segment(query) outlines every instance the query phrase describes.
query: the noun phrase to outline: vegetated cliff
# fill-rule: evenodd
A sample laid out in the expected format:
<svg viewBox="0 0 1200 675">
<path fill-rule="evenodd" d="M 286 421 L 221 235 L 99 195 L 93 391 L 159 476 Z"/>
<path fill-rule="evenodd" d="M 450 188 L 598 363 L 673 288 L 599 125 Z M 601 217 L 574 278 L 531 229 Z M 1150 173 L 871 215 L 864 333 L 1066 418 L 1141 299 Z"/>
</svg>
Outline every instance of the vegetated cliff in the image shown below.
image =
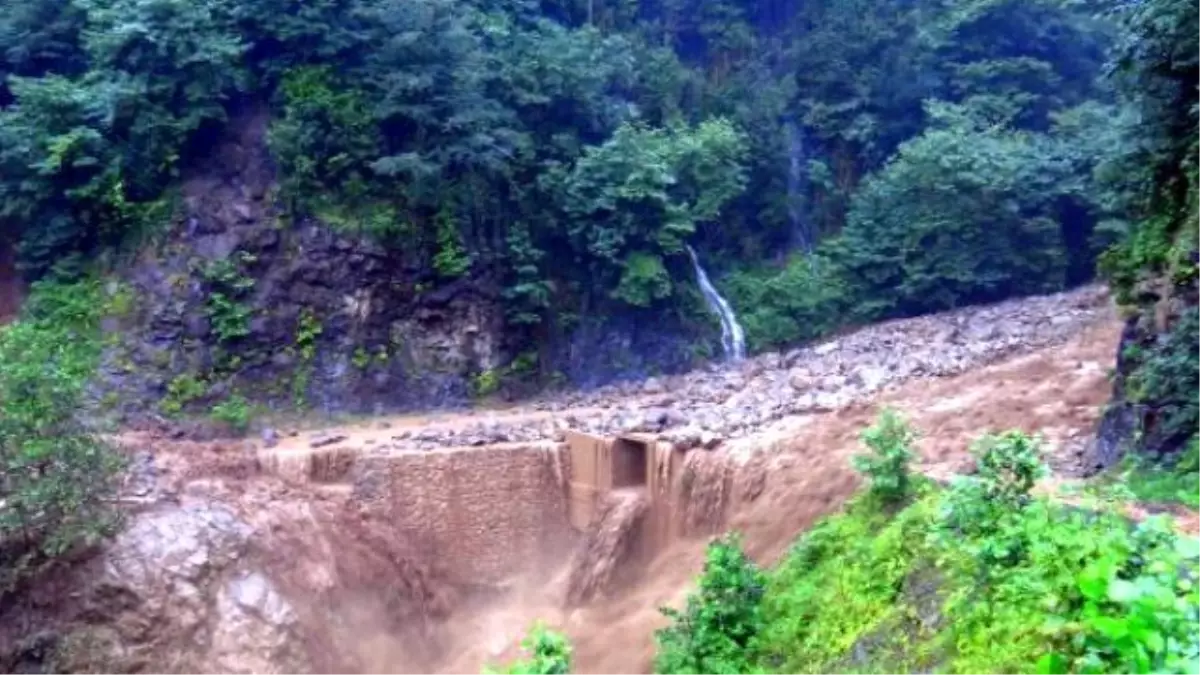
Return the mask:
<svg viewBox="0 0 1200 675">
<path fill-rule="evenodd" d="M 1125 240 L 1109 251 L 1101 262 L 1127 318 L 1117 360 L 1114 397 L 1100 427 L 1096 450 L 1099 464 L 1112 464 L 1129 449 L 1157 460 L 1173 460 L 1190 444 L 1194 445 L 1200 420 L 1196 393 L 1200 385 L 1198 349 L 1198 216 L 1200 212 L 1197 157 L 1198 148 L 1197 121 L 1198 38 L 1193 28 L 1199 16 L 1195 3 L 1163 0 L 1125 10 L 1131 37 L 1120 52 L 1118 74 L 1143 121 L 1136 131 L 1140 142 L 1126 157 L 1133 215 L 1137 220 Z"/>
<path fill-rule="evenodd" d="M 394 407 L 436 404 L 465 396 L 468 375 L 499 366 L 501 310 L 485 279 L 464 279 L 434 288 L 417 263 L 401 251 L 383 250 L 366 240 L 340 235 L 314 221 L 289 222 L 274 202 L 274 175 L 264 141 L 267 115 L 254 110 L 230 124 L 216 151 L 184 178 L 176 223 L 165 239 L 143 253 L 125 275 L 133 303 L 121 322 L 123 338 L 107 357 L 104 372 L 108 386 L 119 391 L 121 404 L 132 410 L 161 402 L 168 412 L 202 400 L 215 401 L 237 391 L 250 398 L 274 404 L 310 405 L 331 410 L 362 410 L 379 405 Z"/>
<path fill-rule="evenodd" d="M 210 155 L 185 174 L 171 230 L 139 252 L 137 260 L 121 274 L 126 312 L 108 319 L 107 332 L 121 337 L 108 350 L 96 394 L 102 403 L 123 413 L 200 411 L 234 398 L 279 409 L 310 407 L 327 412 L 373 412 L 458 405 L 472 396 L 493 393 L 509 375 L 532 376 L 537 362 L 529 359 L 522 370 L 513 357 L 532 352 L 537 346 L 507 344 L 501 287 L 486 269 L 449 280 L 438 275 L 418 251 L 386 246 L 311 218 L 292 219 L 276 201 L 275 171 L 264 140 L 269 117 L 264 110 L 249 108 L 232 120 Z M 692 359 L 691 342 L 662 324 L 620 319 L 620 325 L 586 320 L 554 346 L 545 363 L 578 385 L 598 385 L 618 378 L 684 369 Z"/>
</svg>

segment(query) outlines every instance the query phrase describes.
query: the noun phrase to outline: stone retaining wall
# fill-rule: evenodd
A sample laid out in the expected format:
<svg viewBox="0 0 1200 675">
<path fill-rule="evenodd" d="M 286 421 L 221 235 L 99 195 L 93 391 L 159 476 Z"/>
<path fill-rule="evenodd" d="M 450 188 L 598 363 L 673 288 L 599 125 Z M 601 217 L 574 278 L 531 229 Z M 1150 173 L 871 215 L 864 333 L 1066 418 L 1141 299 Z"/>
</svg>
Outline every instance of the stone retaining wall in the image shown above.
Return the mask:
<svg viewBox="0 0 1200 675">
<path fill-rule="evenodd" d="M 389 519 L 398 530 L 411 534 L 454 583 L 469 585 L 494 585 L 518 573 L 538 569 L 541 564 L 567 556 L 576 535 L 568 523 L 564 480 L 567 470 L 565 452 L 557 443 L 544 443 L 469 449 L 403 452 L 359 458 L 354 469 L 355 497 L 367 508 Z"/>
</svg>

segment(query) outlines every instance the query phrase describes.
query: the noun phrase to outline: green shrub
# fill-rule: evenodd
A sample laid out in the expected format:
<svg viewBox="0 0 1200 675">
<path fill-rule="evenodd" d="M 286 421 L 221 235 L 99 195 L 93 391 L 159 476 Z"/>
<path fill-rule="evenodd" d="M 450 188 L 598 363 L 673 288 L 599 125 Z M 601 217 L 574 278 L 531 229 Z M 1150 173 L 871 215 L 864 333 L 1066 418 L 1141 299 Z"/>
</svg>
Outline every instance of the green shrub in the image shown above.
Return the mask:
<svg viewBox="0 0 1200 675">
<path fill-rule="evenodd" d="M 1200 553 L 1195 540 L 1177 540 L 1169 524 L 1154 517 L 1138 525 L 1127 539 L 1125 547 L 1108 551 L 1077 574 L 1077 611 L 1051 621 L 1045 629 L 1059 641 L 1060 650 L 1049 653 L 1039 662 L 1040 672 L 1200 673 L 1200 596 L 1196 592 L 1195 569 Z"/>
<path fill-rule="evenodd" d="M 183 412 L 187 405 L 207 394 L 208 386 L 203 379 L 189 373 L 183 373 L 172 379 L 167 385 L 167 393 L 159 403 L 159 408 L 166 416 L 177 416 Z"/>
<path fill-rule="evenodd" d="M 1046 473 L 1046 466 L 1041 462 L 1040 442 L 1019 431 L 1008 431 L 996 436 L 986 436 L 979 441 L 972 450 L 977 460 L 977 477 L 986 500 L 1004 507 L 1016 507 L 1025 504 L 1036 481 Z"/>
<path fill-rule="evenodd" d="M 1025 519 L 1021 511 L 1030 501 L 1030 492 L 1035 482 L 1045 471 L 1037 441 L 1018 431 L 1009 431 L 1002 434 L 985 436 L 975 443 L 972 450 L 977 462 L 975 475 L 955 478 L 944 502 L 943 529 L 937 534 L 947 540 L 958 540 L 959 546 L 970 550 L 973 555 L 999 568 L 1017 563 L 1029 542 L 1025 535 Z"/>
<path fill-rule="evenodd" d="M 845 663 L 857 644 L 871 642 L 871 634 L 893 631 L 903 635 L 893 624 L 907 613 L 904 598 L 906 583 L 926 549 L 925 534 L 936 520 L 936 496 L 917 500 L 890 519 L 877 499 L 856 498 L 841 512 L 819 522 L 795 542 L 788 554 L 769 575 L 769 582 L 762 602 L 764 626 L 754 646 L 755 659 L 772 672 L 821 673 L 867 670 L 862 662 Z M 871 660 L 876 672 L 904 672 L 905 668 L 892 662 L 892 645 L 881 645 L 882 655 L 869 652 L 862 657 Z M 915 493 L 928 489 L 922 486 Z"/>
<path fill-rule="evenodd" d="M 845 318 L 843 305 L 846 300 L 845 289 L 837 267 L 821 252 L 812 255 L 792 257 L 782 268 L 763 267 L 732 272 L 722 282 L 731 304 L 738 309 L 738 317 L 744 327 L 749 347 L 753 350 L 776 348 L 821 337 L 843 326 Z"/>
<path fill-rule="evenodd" d="M 501 372 L 496 369 L 487 369 L 475 375 L 471 381 L 471 389 L 473 395 L 480 398 L 489 396 L 499 390 L 501 382 Z"/>
<path fill-rule="evenodd" d="M 1126 383 L 1128 399 L 1143 410 L 1139 416 L 1141 443 L 1151 434 L 1156 448 L 1172 449 L 1179 448 L 1195 433 L 1200 423 L 1200 401 L 1195 393 L 1200 387 L 1200 350 L 1196 337 L 1200 330 L 1200 312 L 1194 307 L 1186 311 L 1166 334 L 1148 348 L 1131 350 L 1126 354 L 1133 366 Z"/>
<path fill-rule="evenodd" d="M 247 294 L 254 288 L 255 280 L 244 273 L 243 266 L 255 262 L 255 256 L 242 251 L 227 258 L 213 261 L 204 267 L 201 272 L 209 287 L 209 294 L 206 309 L 214 333 L 219 343 L 228 343 L 249 335 L 250 331 L 249 325 L 251 310 L 245 303 Z"/>
<path fill-rule="evenodd" d="M 303 308 L 299 314 L 296 331 L 294 348 L 288 348 L 299 357 L 299 362 L 296 366 L 291 384 L 293 404 L 297 409 L 304 407 L 308 386 L 312 375 L 313 361 L 316 355 L 317 341 L 323 331 L 323 326 L 310 308 Z"/>
<path fill-rule="evenodd" d="M 1165 465 L 1134 455 L 1129 455 L 1123 460 L 1120 478 L 1131 494 L 1141 501 L 1155 503 L 1179 503 L 1194 509 L 1200 509 L 1200 436 L 1193 436 L 1184 450 L 1175 460 L 1173 464 Z"/>
<path fill-rule="evenodd" d="M 751 663 L 749 648 L 763 626 L 761 602 L 765 589 L 766 576 L 745 554 L 736 535 L 727 535 L 708 545 L 705 565 L 697 591 L 688 597 L 686 608 L 683 612 L 664 607 L 660 610 L 672 621 L 670 626 L 655 633 L 658 647 L 655 663 L 655 673 L 747 673 Z"/>
<path fill-rule="evenodd" d="M 982 438 L 974 447 L 979 463 L 977 473 L 943 489 L 928 481 L 914 482 L 910 503 L 899 512 L 869 493 L 852 500 L 844 511 L 821 521 L 801 537 L 777 567 L 769 572 L 762 599 L 749 611 L 740 597 L 724 601 L 700 591 L 687 606 L 691 623 L 676 620 L 670 640 L 661 640 L 657 672 L 1085 672 L 1198 672 L 1200 624 L 1196 580 L 1200 573 L 1198 541 L 1180 538 L 1168 524 L 1152 519 L 1135 526 L 1116 510 L 1087 510 L 1032 496 L 1030 490 L 1041 470 L 1036 441 L 1017 431 Z M 718 656 L 699 662 L 692 654 L 705 647 Z M 718 605 L 736 616 L 727 618 L 712 609 Z"/>
<path fill-rule="evenodd" d="M 99 284 L 90 281 L 72 285 L 34 284 L 21 319 L 0 330 L 0 468 L 0 596 L 71 548 L 109 533 L 117 521 L 110 499 L 121 464 L 120 455 L 90 432 L 76 416 L 86 383 L 98 365 L 101 349 L 99 321 L 103 304 Z"/>
<path fill-rule="evenodd" d="M 913 457 L 912 444 L 916 436 L 905 421 L 893 410 L 885 409 L 880 414 L 877 422 L 863 433 L 863 441 L 871 453 L 854 456 L 853 467 L 868 478 L 870 485 L 870 492 L 886 503 L 895 504 L 903 502 L 909 495 L 911 486 L 910 467 Z"/>
<path fill-rule="evenodd" d="M 240 394 L 234 394 L 227 399 L 213 406 L 210 414 L 212 419 L 225 424 L 233 431 L 239 433 L 245 433 L 249 426 L 251 414 L 250 406 L 247 400 Z"/>
<path fill-rule="evenodd" d="M 514 661 L 502 669 L 485 668 L 484 673 L 491 675 L 561 675 L 571 672 L 572 648 L 568 639 L 563 635 L 547 628 L 538 622 L 521 644 L 528 656 Z"/>
<path fill-rule="evenodd" d="M 849 308 L 861 320 L 926 313 L 1001 299 L 1016 294 L 1041 293 L 1061 289 L 1066 279 L 1068 258 L 1057 209 L 1075 199 L 1076 179 L 1046 137 L 1016 131 L 975 106 L 929 101 L 925 105 L 930 124 L 922 134 L 901 143 L 894 156 L 855 191 L 844 229 L 829 247 L 855 301 Z"/>
<path fill-rule="evenodd" d="M 471 265 L 471 259 L 465 248 L 452 212 L 448 206 L 444 206 L 438 213 L 435 219 L 438 249 L 433 258 L 433 264 L 436 271 L 442 276 L 448 278 L 457 278 L 467 272 Z"/>
</svg>

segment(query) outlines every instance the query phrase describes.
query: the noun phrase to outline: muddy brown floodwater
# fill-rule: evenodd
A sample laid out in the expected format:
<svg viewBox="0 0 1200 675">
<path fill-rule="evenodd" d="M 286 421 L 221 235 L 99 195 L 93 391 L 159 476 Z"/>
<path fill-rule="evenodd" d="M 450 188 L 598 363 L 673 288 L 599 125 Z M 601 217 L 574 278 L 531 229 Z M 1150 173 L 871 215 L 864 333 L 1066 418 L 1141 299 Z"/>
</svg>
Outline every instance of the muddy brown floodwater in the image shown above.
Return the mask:
<svg viewBox="0 0 1200 675">
<path fill-rule="evenodd" d="M 1044 435 L 1053 466 L 1070 468 L 1091 434 L 1111 391 L 1107 375 L 1119 338 L 1119 321 L 1106 314 L 1056 346 L 1032 350 L 951 377 L 916 379 L 890 387 L 869 401 L 827 412 L 783 417 L 744 437 L 728 439 L 717 450 L 689 450 L 677 468 L 670 528 L 659 529 L 649 544 L 636 535 L 656 512 L 643 491 L 618 489 L 604 497 L 585 531 L 572 530 L 565 512 L 562 450 L 554 443 L 420 451 L 373 448 L 371 441 L 404 426 L 467 424 L 479 415 L 392 419 L 384 429 L 377 420 L 337 428 L 338 447 L 313 449 L 295 437 L 272 449 L 247 449 L 237 444 L 171 441 L 164 435 L 127 434 L 125 441 L 153 449 L 169 498 L 185 506 L 197 500 L 226 504 L 254 532 L 238 565 L 253 565 L 293 607 L 288 637 L 272 638 L 280 651 L 268 660 L 276 672 L 306 668 L 321 672 L 479 672 L 484 664 L 515 657 L 517 643 L 536 619 L 565 632 L 574 644 L 576 673 L 647 673 L 652 669 L 655 630 L 665 625 L 660 606 L 681 606 L 701 568 L 707 540 L 725 530 L 738 530 L 749 554 L 764 565 L 774 562 L 815 520 L 837 509 L 859 486 L 848 459 L 860 450 L 859 437 L 884 405 L 899 409 L 918 430 L 921 470 L 944 479 L 968 466 L 970 442 L 985 433 L 1015 428 Z M 226 653 L 192 652 L 182 663 L 195 670 L 263 670 L 259 644 L 242 639 Z M 215 626 L 225 619 L 201 616 Z M 510 411 L 498 415 L 545 415 Z"/>
<path fill-rule="evenodd" d="M 1105 320 L 1063 345 L 1009 359 L 956 377 L 911 382 L 883 395 L 874 403 L 825 414 L 785 420 L 758 435 L 738 440 L 720 452 L 736 458 L 732 472 L 745 483 L 718 528 L 741 531 L 747 551 L 760 563 L 772 564 L 812 522 L 838 508 L 855 490 L 859 482 L 849 467 L 849 457 L 859 450 L 859 434 L 885 404 L 903 412 L 921 434 L 919 445 L 923 470 L 942 477 L 959 471 L 969 462 L 968 445 L 983 433 L 1013 428 L 1044 434 L 1051 454 L 1065 462 L 1088 438 L 1111 391 L 1106 373 L 1119 337 L 1119 324 Z M 706 536 L 697 536 L 671 542 L 635 573 L 616 576 L 608 589 L 580 606 L 564 609 L 561 599 L 569 580 L 565 571 L 523 580 L 510 593 L 446 622 L 452 645 L 436 668 L 441 672 L 477 672 L 484 661 L 511 657 L 513 644 L 533 620 L 540 619 L 568 633 L 575 647 L 577 673 L 650 673 L 656 629 L 666 625 L 658 607 L 682 605 L 702 565 Z"/>
</svg>

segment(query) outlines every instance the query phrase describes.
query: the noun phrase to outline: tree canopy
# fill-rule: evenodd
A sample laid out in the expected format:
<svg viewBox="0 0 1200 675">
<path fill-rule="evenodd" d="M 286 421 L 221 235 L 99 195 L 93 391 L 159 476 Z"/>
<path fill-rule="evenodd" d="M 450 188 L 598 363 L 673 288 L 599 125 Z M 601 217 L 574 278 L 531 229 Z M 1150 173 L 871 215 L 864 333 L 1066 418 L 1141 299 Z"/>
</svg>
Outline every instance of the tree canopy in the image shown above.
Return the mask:
<svg viewBox="0 0 1200 675">
<path fill-rule="evenodd" d="M 1097 223 L 1115 227 L 1118 211 L 1099 197 L 1095 174 L 1114 147 L 1098 143 L 1128 115 L 1101 74 L 1106 52 L 1119 33 L 1100 0 L 918 0 L 903 3 L 704 0 L 237 0 L 33 0 L 0 18 L 0 219 L 30 278 L 73 272 L 82 258 L 163 220 L 162 197 L 232 112 L 248 102 L 268 106 L 282 201 L 297 219 L 311 217 L 421 253 L 441 279 L 482 272 L 503 280 L 512 328 L 555 325 L 586 307 L 603 315 L 635 308 L 688 309 L 676 286 L 693 284 L 682 245 L 692 243 L 717 270 L 770 275 L 763 265 L 820 246 L 838 266 L 850 305 L 861 316 L 910 313 L 1054 288 L 1090 277 L 1098 247 Z M 788 330 L 772 338 L 751 335 L 759 345 L 804 337 Z"/>
</svg>

